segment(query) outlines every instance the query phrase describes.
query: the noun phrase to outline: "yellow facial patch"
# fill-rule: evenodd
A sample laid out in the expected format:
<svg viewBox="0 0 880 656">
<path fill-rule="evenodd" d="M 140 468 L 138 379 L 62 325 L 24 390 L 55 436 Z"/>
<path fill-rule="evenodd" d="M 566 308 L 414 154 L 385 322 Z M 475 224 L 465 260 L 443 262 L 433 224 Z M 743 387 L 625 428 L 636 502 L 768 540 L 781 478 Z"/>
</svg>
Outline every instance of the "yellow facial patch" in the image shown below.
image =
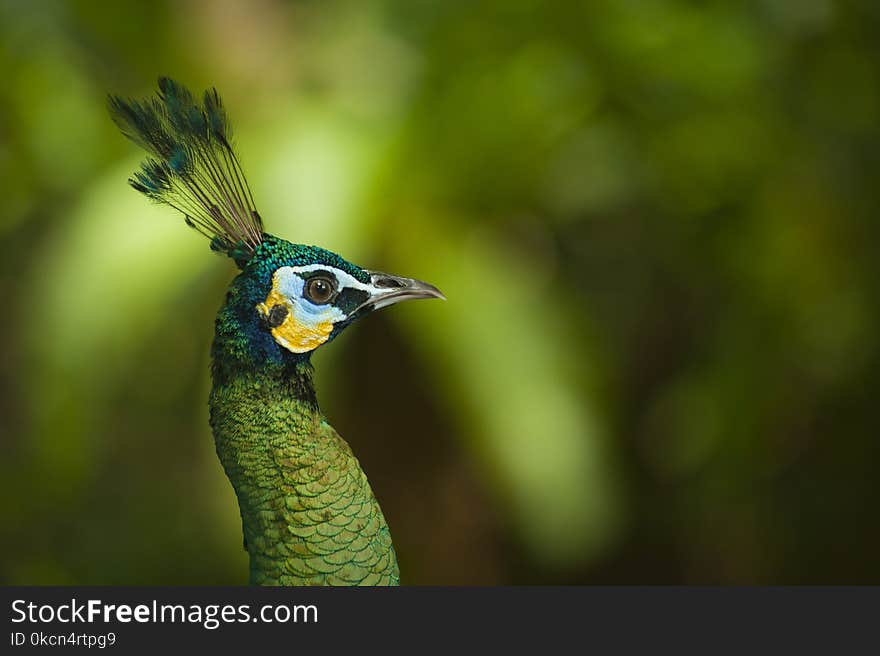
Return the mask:
<svg viewBox="0 0 880 656">
<path fill-rule="evenodd" d="M 267 320 L 273 307 L 280 306 L 286 309 L 286 314 L 281 324 L 271 328 L 271 332 L 274 338 L 281 346 L 294 353 L 304 353 L 315 349 L 326 341 L 333 329 L 333 323 L 331 319 L 332 307 L 327 307 L 326 318 L 318 314 L 302 312 L 295 301 L 290 301 L 277 290 L 277 280 L 273 280 L 273 288 L 264 302 L 257 305 L 257 310 Z"/>
</svg>

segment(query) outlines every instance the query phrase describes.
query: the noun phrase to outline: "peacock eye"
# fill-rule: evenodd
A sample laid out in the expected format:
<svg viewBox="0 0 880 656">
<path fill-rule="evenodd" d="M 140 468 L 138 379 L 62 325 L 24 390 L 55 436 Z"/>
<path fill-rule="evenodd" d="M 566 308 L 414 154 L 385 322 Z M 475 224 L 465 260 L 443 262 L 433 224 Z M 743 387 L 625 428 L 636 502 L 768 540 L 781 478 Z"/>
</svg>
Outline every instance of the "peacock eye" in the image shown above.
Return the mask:
<svg viewBox="0 0 880 656">
<path fill-rule="evenodd" d="M 333 281 L 325 277 L 313 277 L 306 282 L 304 293 L 305 297 L 311 302 L 319 305 L 324 304 L 331 300 L 335 291 L 335 285 Z"/>
</svg>

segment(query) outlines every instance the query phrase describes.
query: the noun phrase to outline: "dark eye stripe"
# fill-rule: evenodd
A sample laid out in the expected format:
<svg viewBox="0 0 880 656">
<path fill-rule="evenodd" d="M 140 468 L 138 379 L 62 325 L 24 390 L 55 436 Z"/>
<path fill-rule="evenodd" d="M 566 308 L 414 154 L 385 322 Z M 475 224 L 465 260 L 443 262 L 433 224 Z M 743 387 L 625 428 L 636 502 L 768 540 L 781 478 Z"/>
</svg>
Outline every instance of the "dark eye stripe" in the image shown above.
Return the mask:
<svg viewBox="0 0 880 656">
<path fill-rule="evenodd" d="M 330 271 L 321 269 L 317 269 L 312 271 L 306 271 L 296 272 L 297 276 L 298 275 L 306 281 L 314 277 L 319 276 L 329 278 L 333 280 L 337 280 L 335 275 Z"/>
<path fill-rule="evenodd" d="M 347 315 L 367 300 L 369 294 L 365 291 L 349 287 L 345 287 L 339 293 L 332 304 L 337 307 Z"/>
</svg>

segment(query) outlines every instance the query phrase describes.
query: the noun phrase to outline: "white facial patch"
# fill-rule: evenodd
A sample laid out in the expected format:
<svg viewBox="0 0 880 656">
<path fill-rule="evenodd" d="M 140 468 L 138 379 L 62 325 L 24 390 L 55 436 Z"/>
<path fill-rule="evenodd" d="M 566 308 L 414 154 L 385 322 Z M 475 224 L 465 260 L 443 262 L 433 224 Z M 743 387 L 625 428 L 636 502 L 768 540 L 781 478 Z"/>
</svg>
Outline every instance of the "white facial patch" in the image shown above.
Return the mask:
<svg viewBox="0 0 880 656">
<path fill-rule="evenodd" d="M 294 353 L 303 353 L 313 350 L 327 341 L 335 323 L 346 319 L 346 314 L 332 303 L 316 304 L 305 297 L 304 292 L 306 280 L 302 275 L 316 271 L 326 271 L 336 278 L 337 292 L 349 287 L 365 291 L 372 296 L 377 290 L 371 285 L 362 283 L 346 272 L 326 265 L 315 264 L 299 267 L 280 267 L 273 275 L 272 289 L 264 302 L 258 305 L 257 309 L 266 319 L 274 307 L 282 305 L 287 311 L 282 322 L 271 329 L 274 338 L 283 347 Z"/>
</svg>

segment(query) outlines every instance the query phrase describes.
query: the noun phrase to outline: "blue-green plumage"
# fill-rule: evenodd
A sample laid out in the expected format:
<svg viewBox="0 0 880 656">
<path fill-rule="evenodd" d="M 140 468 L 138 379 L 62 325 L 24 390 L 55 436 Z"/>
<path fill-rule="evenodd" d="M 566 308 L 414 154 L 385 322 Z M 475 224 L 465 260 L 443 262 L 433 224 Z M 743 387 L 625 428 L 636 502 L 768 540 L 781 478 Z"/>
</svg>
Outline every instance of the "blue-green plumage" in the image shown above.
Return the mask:
<svg viewBox="0 0 880 656">
<path fill-rule="evenodd" d="M 199 103 L 185 87 L 167 78 L 161 78 L 158 97 L 141 101 L 109 97 L 111 115 L 124 134 L 150 154 L 129 182 L 140 193 L 183 212 L 187 224 L 208 237 L 213 250 L 231 256 L 241 271 L 231 284 L 216 320 L 212 356 L 211 424 L 218 454 L 238 498 L 246 547 L 250 555 L 251 583 L 264 584 L 394 585 L 400 580 L 388 526 L 357 459 L 320 413 L 312 381 L 311 352 L 331 340 L 355 320 L 377 309 L 408 299 L 443 297 L 436 288 L 420 281 L 363 269 L 324 248 L 295 244 L 265 233 L 248 185 L 231 144 L 231 128 L 217 90 L 208 90 Z"/>
</svg>

